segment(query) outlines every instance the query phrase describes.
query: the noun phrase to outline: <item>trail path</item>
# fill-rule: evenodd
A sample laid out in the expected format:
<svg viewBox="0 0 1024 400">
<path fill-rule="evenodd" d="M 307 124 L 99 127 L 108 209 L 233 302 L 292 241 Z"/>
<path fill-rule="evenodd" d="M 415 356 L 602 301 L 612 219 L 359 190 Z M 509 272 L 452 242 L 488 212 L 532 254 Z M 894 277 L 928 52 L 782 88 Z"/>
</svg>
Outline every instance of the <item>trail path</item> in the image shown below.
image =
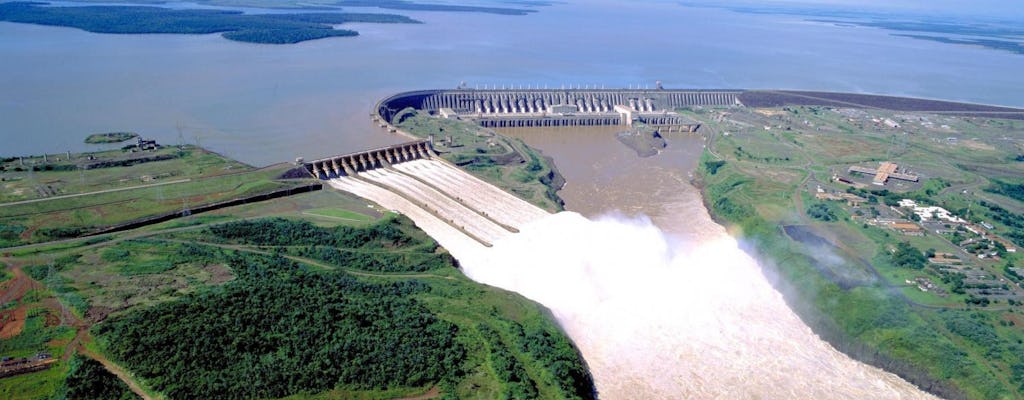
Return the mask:
<svg viewBox="0 0 1024 400">
<path fill-rule="evenodd" d="M 107 193 L 131 190 L 153 187 L 167 185 L 182 183 L 191 181 L 190 177 L 189 179 L 184 179 L 129 187 L 109 189 L 98 191 L 65 195 L 42 198 L 6 203 L 0 203 L 0 207 L 4 207 L 42 202 L 46 201 L 64 199 L 85 196 Z"/>
</svg>

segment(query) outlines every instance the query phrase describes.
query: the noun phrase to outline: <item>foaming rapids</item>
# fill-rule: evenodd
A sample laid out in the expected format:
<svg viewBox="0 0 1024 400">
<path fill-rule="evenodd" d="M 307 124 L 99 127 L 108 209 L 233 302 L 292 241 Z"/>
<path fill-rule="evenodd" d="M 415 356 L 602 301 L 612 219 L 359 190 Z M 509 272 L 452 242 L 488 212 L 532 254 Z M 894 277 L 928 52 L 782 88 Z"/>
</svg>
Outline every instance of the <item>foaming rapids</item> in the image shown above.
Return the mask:
<svg viewBox="0 0 1024 400">
<path fill-rule="evenodd" d="M 580 349 L 591 370 L 601 399 L 666 399 L 697 398 L 760 399 L 823 398 L 878 399 L 933 398 L 894 375 L 850 359 L 817 337 L 787 306 L 782 297 L 763 276 L 755 261 L 738 248 L 736 241 L 723 230 L 701 236 L 698 243 L 671 238 L 645 218 L 634 219 L 612 216 L 589 220 L 574 212 L 562 212 L 524 226 L 519 233 L 497 241 L 493 247 L 474 254 L 457 254 L 466 274 L 476 281 L 515 291 L 548 307 Z"/>
</svg>

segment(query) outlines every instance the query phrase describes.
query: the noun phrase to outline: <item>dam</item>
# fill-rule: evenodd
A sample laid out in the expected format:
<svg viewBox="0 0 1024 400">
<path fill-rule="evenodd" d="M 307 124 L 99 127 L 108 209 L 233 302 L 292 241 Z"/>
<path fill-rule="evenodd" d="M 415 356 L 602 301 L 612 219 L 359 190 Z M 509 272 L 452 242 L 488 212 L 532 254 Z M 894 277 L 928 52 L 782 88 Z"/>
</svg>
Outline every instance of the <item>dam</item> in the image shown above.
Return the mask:
<svg viewBox="0 0 1024 400">
<path fill-rule="evenodd" d="M 650 220 L 606 216 L 589 219 L 575 212 L 549 213 L 466 172 L 441 158 L 431 139 L 419 139 L 401 144 L 320 159 L 303 164 L 307 172 L 326 184 L 406 215 L 457 259 L 464 274 L 476 281 L 516 292 L 548 307 L 583 355 L 602 399 L 745 398 L 844 398 L 935 399 L 895 375 L 851 359 L 816 336 L 789 307 L 735 240 L 707 214 L 699 195 L 668 157 L 618 159 L 602 149 L 580 145 L 594 131 L 589 129 L 575 137 L 562 137 L 572 130 L 543 130 L 530 129 L 565 144 L 568 151 L 597 161 L 602 174 L 622 179 L 589 185 L 609 194 L 586 199 L 605 210 L 612 210 L 634 199 L 666 197 L 666 211 Z M 503 123 L 526 127 L 561 126 L 622 126 L 658 115 L 673 117 L 674 99 L 718 107 L 744 106 L 731 92 L 693 91 L 701 96 L 686 97 L 688 92 L 656 93 L 630 103 L 635 91 L 625 91 L 625 102 L 610 91 L 573 91 L 535 99 L 532 111 L 526 99 L 546 91 L 455 91 L 408 92 L 381 101 L 372 115 L 384 128 L 406 135 L 394 126 L 410 108 L 441 118 L 459 118 L 487 127 Z M 663 227 L 696 233 L 701 240 L 683 244 Z M 590 92 L 607 96 L 577 102 L 574 107 L 560 107 Z M 703 140 L 693 135 L 676 135 L 677 140 Z M 654 186 L 666 190 L 648 192 Z M 669 147 L 683 152 L 684 146 Z"/>
<path fill-rule="evenodd" d="M 679 108 L 693 106 L 713 106 L 717 107 L 742 106 L 740 90 L 679 90 L 657 89 L 634 90 L 612 89 L 542 89 L 520 90 L 510 89 L 492 90 L 457 89 L 453 90 L 426 90 L 397 94 L 379 102 L 374 110 L 376 119 L 386 126 L 401 121 L 408 110 L 419 110 L 444 117 L 471 120 L 482 126 L 493 128 L 518 127 L 594 126 L 615 125 L 631 126 L 635 123 L 642 123 L 662 130 L 695 132 L 700 124 L 674 111 Z"/>
<path fill-rule="evenodd" d="M 467 173 L 436 156 L 429 140 L 419 140 L 392 146 L 331 157 L 304 163 L 304 167 L 313 177 L 325 181 L 334 188 L 351 193 L 408 216 L 414 220 L 418 226 L 447 247 L 454 246 L 465 251 L 476 251 L 481 247 L 489 247 L 496 241 L 516 232 L 523 226 L 551 214 Z"/>
</svg>

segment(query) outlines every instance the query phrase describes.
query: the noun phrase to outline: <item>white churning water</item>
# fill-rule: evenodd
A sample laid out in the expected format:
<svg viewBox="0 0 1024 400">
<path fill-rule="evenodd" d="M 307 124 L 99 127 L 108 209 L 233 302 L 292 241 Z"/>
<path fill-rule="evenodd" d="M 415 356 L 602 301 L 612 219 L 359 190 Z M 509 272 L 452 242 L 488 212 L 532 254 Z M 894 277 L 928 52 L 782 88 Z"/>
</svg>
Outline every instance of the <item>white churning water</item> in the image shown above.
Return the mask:
<svg viewBox="0 0 1024 400">
<path fill-rule="evenodd" d="M 858 399 L 921 399 L 933 397 L 892 374 L 852 360 L 820 339 L 788 308 L 780 293 L 774 290 L 753 259 L 743 252 L 723 228 L 712 221 L 696 198 L 680 197 L 678 211 L 689 222 L 685 239 L 665 233 L 646 218 L 602 217 L 591 220 L 573 212 L 562 212 L 515 225 L 519 232 L 501 235 L 488 249 L 422 208 L 421 204 L 440 204 L 436 199 L 407 199 L 357 178 L 332 179 L 332 184 L 407 215 L 458 259 L 468 277 L 479 282 L 515 291 L 548 307 L 581 351 L 593 375 L 601 399 L 657 399 L 702 398 L 745 399 L 839 398 Z M 536 210 L 524 202 L 503 202 L 511 216 L 490 216 L 507 221 L 523 215 L 537 216 Z M 402 173 L 414 176 L 424 171 L 466 174 L 439 162 L 426 168 L 401 168 Z M 433 177 L 419 178 L 452 197 L 457 192 Z"/>
</svg>

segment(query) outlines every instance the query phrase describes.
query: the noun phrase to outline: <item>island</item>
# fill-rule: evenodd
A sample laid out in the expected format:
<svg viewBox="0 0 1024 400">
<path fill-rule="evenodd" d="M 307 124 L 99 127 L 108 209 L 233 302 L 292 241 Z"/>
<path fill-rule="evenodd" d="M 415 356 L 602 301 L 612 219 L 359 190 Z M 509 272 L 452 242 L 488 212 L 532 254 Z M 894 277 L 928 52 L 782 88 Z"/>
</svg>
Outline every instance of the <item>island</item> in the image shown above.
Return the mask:
<svg viewBox="0 0 1024 400">
<path fill-rule="evenodd" d="M 98 133 L 87 136 L 84 142 L 88 144 L 108 144 L 124 142 L 139 137 L 138 133 L 130 132 L 110 132 L 106 133 Z"/>
<path fill-rule="evenodd" d="M 291 44 L 311 40 L 333 37 L 358 36 L 358 31 L 335 29 L 335 25 L 358 22 L 367 23 L 421 23 L 413 19 L 401 15 L 356 13 L 293 13 L 245 14 L 240 11 L 197 9 L 172 9 L 153 6 L 99 6 L 49 7 L 40 3 L 20 2 L 0 3 L 0 21 L 72 27 L 95 33 L 134 34 L 206 34 L 219 33 L 225 38 L 235 41 L 266 44 Z"/>
</svg>

